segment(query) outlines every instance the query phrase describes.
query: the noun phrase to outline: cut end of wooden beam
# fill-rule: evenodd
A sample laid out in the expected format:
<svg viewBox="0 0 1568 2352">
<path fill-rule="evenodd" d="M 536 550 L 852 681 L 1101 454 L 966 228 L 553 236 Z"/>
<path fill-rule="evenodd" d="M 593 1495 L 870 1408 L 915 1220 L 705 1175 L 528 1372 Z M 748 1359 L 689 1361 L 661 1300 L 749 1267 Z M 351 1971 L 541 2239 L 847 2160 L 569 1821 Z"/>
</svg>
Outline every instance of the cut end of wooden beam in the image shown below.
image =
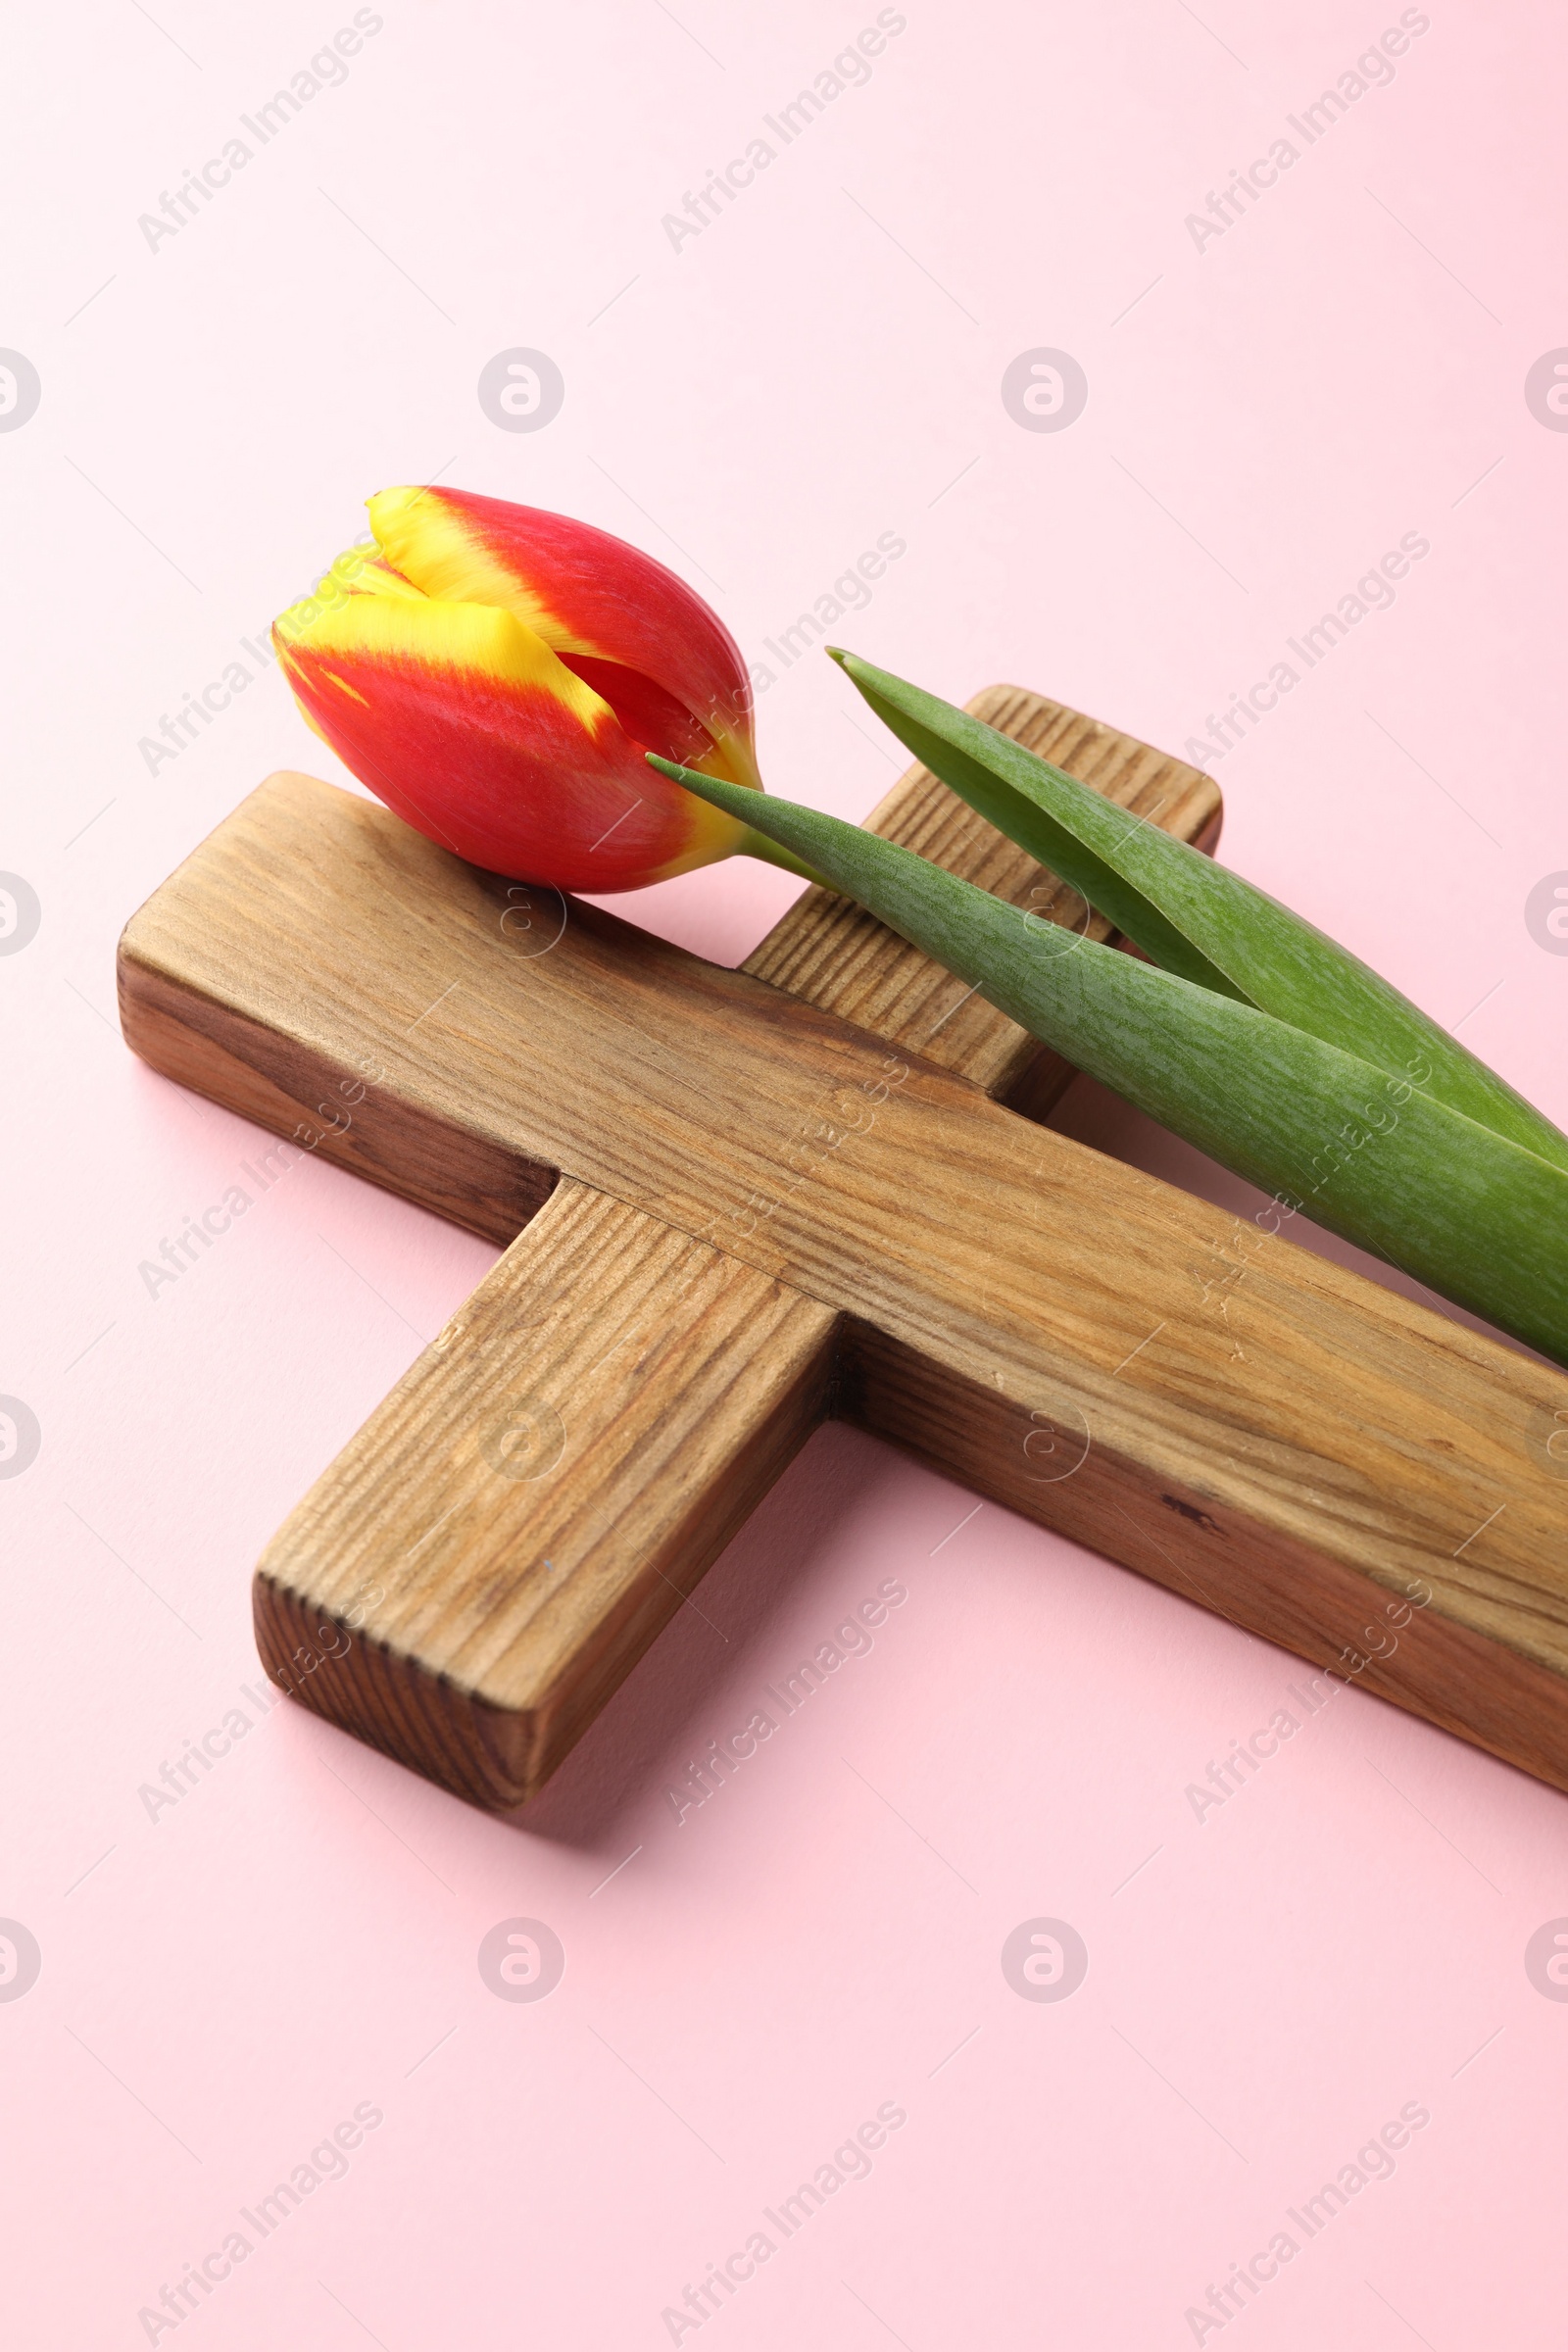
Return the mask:
<svg viewBox="0 0 1568 2352">
<path fill-rule="evenodd" d="M 398 977 L 406 993 L 395 1020 L 378 1035 L 372 1020 L 330 1033 L 300 1026 L 292 958 L 271 952 L 259 911 L 283 905 L 314 861 L 326 865 L 359 903 L 369 908 L 411 887 L 433 898 L 429 845 L 379 808 L 300 773 L 279 770 L 254 791 L 128 920 L 118 945 L 117 979 L 121 1024 L 126 1043 L 149 1067 L 283 1138 L 268 1155 L 278 1170 L 310 1152 L 505 1247 L 551 1196 L 557 1172 L 529 1160 L 477 1121 L 455 1123 L 415 1088 L 387 1085 L 388 1072 L 451 993 L 452 970 L 436 916 L 400 948 Z M 441 915 L 461 934 L 493 928 L 498 939 L 507 931 L 507 902 L 490 903 L 502 886 L 453 859 L 434 861 L 447 888 Z"/>
<path fill-rule="evenodd" d="M 254 1602 L 257 1639 L 270 1678 L 305 1705 L 473 1802 L 506 1811 L 543 1785 L 780 1473 L 825 1410 L 838 1316 L 796 1291 L 622 1202 L 567 1180 L 278 1531 L 257 1569 Z"/>
</svg>

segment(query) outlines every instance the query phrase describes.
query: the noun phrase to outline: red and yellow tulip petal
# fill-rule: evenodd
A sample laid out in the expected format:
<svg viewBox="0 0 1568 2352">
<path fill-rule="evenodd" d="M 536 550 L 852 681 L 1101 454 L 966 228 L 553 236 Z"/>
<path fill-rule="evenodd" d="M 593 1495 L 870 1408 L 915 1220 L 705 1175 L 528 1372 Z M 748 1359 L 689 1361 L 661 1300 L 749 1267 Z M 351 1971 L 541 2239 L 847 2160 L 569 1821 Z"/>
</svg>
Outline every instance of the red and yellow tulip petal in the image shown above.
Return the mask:
<svg viewBox="0 0 1568 2352">
<path fill-rule="evenodd" d="M 613 710 L 623 729 L 641 748 L 686 764 L 713 751 L 712 739 L 681 703 L 640 672 L 595 657 L 568 652 L 558 656 L 564 666 L 602 697 Z M 691 746 L 691 760 L 664 747 L 677 740 Z"/>
<path fill-rule="evenodd" d="M 312 594 L 291 609 L 295 627 L 303 627 L 325 612 L 335 609 L 349 597 L 375 588 L 422 601 L 418 590 L 394 572 L 371 541 L 364 541 L 345 550 L 318 579 Z"/>
<path fill-rule="evenodd" d="M 406 601 L 422 604 L 428 601 L 420 590 L 392 567 L 379 554 L 365 560 L 357 568 L 348 583 L 350 595 L 372 594 L 400 598 Z"/>
<path fill-rule="evenodd" d="M 388 564 L 431 598 L 498 605 L 510 610 L 558 653 L 617 663 L 662 687 L 708 730 L 735 781 L 759 783 L 753 748 L 753 696 L 746 665 L 732 638 L 708 604 L 667 568 L 640 550 L 576 518 L 459 490 L 406 487 L 383 491 L 368 502 L 372 530 Z"/>
<path fill-rule="evenodd" d="M 745 837 L 745 828 L 656 774 L 606 703 L 511 612 L 479 604 L 440 603 L 368 589 L 333 604 L 315 597 L 281 616 L 273 631 L 291 687 L 311 722 L 356 776 L 407 821 L 459 855 L 493 871 L 564 889 L 605 892 L 635 888 L 729 854 Z"/>
</svg>

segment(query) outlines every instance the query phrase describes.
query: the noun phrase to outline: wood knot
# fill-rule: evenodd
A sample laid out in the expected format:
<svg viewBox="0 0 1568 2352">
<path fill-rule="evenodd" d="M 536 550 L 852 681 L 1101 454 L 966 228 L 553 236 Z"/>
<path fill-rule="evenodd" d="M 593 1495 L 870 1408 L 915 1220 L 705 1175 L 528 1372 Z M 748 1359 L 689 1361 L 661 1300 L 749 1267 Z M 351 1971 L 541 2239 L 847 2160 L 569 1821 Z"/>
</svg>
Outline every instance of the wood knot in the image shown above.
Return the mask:
<svg viewBox="0 0 1568 2352">
<path fill-rule="evenodd" d="M 1222 1532 L 1217 1522 L 1206 1512 L 1170 1494 L 1162 1494 L 1159 1499 L 1165 1505 L 1207 1532 L 1218 1534 Z"/>
</svg>

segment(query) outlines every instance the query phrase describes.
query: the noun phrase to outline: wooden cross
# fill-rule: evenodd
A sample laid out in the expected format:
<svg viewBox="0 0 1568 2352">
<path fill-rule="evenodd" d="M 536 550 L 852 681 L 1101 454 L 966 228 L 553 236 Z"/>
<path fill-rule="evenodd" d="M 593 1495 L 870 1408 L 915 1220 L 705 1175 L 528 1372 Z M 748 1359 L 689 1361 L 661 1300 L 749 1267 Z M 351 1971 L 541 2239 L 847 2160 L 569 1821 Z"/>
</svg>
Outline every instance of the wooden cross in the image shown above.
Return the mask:
<svg viewBox="0 0 1568 2352">
<path fill-rule="evenodd" d="M 281 1528 L 255 1575 L 257 1640 L 269 1673 L 303 1703 L 464 1796 L 500 1810 L 538 1790 L 823 1415 L 851 1418 L 973 1489 L 1568 1788 L 1568 1377 L 1294 1246 L 1261 1219 L 1233 1216 L 1035 1124 L 1071 1073 L 973 993 L 841 898 L 809 890 L 738 972 L 711 965 L 597 909 L 464 866 L 377 806 L 301 775 L 276 775 L 240 807 L 129 922 L 120 952 L 123 1033 L 155 1068 L 497 1243 L 506 1253 Z M 969 707 L 1147 820 L 1198 841 L 1218 831 L 1218 790 L 1194 769 L 1044 699 L 997 687 Z M 1084 928 L 1084 905 L 916 767 L 869 822 L 1023 907 Z"/>
</svg>

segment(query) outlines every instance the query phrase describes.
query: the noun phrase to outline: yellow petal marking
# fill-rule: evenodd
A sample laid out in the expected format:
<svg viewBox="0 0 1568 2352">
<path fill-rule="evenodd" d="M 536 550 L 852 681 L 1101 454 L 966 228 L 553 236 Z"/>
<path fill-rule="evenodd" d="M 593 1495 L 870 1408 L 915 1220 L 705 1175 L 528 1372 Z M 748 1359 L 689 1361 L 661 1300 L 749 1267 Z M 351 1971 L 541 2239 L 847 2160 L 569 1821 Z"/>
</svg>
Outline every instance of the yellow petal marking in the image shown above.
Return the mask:
<svg viewBox="0 0 1568 2352">
<path fill-rule="evenodd" d="M 421 591 L 378 557 L 367 564 L 354 579 L 350 588 L 350 594 L 370 594 L 419 603 L 428 602 Z"/>
<path fill-rule="evenodd" d="M 374 536 L 390 564 L 431 599 L 486 604 L 511 611 L 555 650 L 610 658 L 598 644 L 570 631 L 539 593 L 489 551 L 462 513 L 431 491 L 406 486 L 380 492 L 367 502 Z"/>
<path fill-rule="evenodd" d="M 488 605 L 407 600 L 399 594 L 351 595 L 330 608 L 312 598 L 279 617 L 275 632 L 284 651 L 325 658 L 319 674 L 363 702 L 368 699 L 327 663 L 334 659 L 350 668 L 415 667 L 451 675 L 460 692 L 463 680 L 482 678 L 510 688 L 549 693 L 595 739 L 619 728 L 612 708 L 560 661 L 545 641 L 511 612 Z"/>
</svg>

